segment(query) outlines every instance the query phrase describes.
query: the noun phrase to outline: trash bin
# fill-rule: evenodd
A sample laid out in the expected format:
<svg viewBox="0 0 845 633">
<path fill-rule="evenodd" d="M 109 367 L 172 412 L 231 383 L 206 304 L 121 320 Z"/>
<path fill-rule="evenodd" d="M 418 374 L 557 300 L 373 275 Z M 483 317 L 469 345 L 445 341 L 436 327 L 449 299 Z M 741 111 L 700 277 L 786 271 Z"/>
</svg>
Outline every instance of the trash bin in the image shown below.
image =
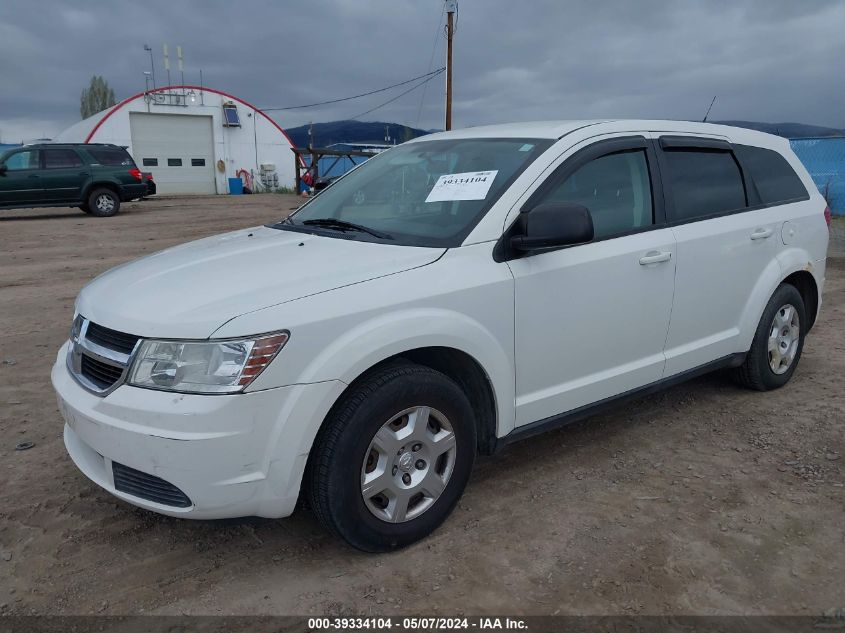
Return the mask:
<svg viewBox="0 0 845 633">
<path fill-rule="evenodd" d="M 237 177 L 228 179 L 229 187 L 229 191 L 230 195 L 243 195 L 243 182 L 241 178 Z"/>
</svg>

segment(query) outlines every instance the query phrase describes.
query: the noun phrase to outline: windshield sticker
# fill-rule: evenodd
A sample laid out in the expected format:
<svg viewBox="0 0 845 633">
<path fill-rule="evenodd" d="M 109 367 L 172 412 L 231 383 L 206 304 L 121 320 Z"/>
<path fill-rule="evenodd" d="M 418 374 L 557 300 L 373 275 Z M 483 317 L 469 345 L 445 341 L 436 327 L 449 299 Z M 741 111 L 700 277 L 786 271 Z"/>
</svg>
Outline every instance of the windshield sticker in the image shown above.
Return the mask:
<svg viewBox="0 0 845 633">
<path fill-rule="evenodd" d="M 534 144 L 525 144 L 520 147 L 518 151 L 521 152 L 525 152 L 529 151 L 534 148 Z"/>
<path fill-rule="evenodd" d="M 433 202 L 469 200 L 484 200 L 499 170 L 492 171 L 470 172 L 451 174 L 446 174 L 439 177 L 425 201 L 426 203 Z"/>
</svg>

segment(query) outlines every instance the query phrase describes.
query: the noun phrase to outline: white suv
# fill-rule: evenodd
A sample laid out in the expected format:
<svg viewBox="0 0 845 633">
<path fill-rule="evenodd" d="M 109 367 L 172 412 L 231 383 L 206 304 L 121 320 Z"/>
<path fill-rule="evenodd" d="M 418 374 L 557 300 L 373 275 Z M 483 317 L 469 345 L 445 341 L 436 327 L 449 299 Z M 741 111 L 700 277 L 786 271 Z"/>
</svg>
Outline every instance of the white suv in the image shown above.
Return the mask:
<svg viewBox="0 0 845 633">
<path fill-rule="evenodd" d="M 407 545 L 431 532 L 450 514 L 467 484 L 476 454 L 491 455 L 508 443 L 587 416 L 601 407 L 719 368 L 732 367 L 741 383 L 762 391 L 782 386 L 791 378 L 820 307 L 828 233 L 826 204 L 784 139 L 742 129 L 671 121 L 582 121 L 516 124 L 475 128 L 423 137 L 377 155 L 329 187 L 284 221 L 201 240 L 124 265 L 93 280 L 78 297 L 70 339 L 61 349 L 51 375 L 64 419 L 66 449 L 85 475 L 120 499 L 157 512 L 188 518 L 289 515 L 303 497 L 327 528 L 361 550 L 384 551 Z"/>
</svg>

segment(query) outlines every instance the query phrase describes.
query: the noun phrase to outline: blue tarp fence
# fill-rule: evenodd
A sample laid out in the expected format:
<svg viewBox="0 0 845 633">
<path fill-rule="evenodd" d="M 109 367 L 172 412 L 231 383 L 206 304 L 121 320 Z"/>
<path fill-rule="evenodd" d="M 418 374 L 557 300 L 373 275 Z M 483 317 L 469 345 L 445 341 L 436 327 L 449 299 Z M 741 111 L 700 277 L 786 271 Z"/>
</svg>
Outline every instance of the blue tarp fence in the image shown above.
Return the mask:
<svg viewBox="0 0 845 633">
<path fill-rule="evenodd" d="M 829 205 L 833 214 L 840 215 L 845 215 L 845 138 L 833 137 L 831 138 L 815 138 L 791 139 L 790 143 L 793 150 L 809 172 L 820 192 L 827 195 Z"/>
</svg>

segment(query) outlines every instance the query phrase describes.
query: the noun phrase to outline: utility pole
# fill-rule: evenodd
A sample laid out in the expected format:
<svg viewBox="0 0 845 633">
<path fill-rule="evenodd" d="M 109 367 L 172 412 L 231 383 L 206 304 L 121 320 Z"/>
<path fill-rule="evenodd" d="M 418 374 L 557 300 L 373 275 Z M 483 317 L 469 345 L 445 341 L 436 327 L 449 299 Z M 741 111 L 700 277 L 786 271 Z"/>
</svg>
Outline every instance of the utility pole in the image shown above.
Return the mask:
<svg viewBox="0 0 845 633">
<path fill-rule="evenodd" d="M 457 9 L 457 0 L 446 0 L 447 24 L 447 53 L 446 98 L 445 131 L 451 130 L 452 126 L 452 46 L 454 30 L 454 15 Z"/>
</svg>

